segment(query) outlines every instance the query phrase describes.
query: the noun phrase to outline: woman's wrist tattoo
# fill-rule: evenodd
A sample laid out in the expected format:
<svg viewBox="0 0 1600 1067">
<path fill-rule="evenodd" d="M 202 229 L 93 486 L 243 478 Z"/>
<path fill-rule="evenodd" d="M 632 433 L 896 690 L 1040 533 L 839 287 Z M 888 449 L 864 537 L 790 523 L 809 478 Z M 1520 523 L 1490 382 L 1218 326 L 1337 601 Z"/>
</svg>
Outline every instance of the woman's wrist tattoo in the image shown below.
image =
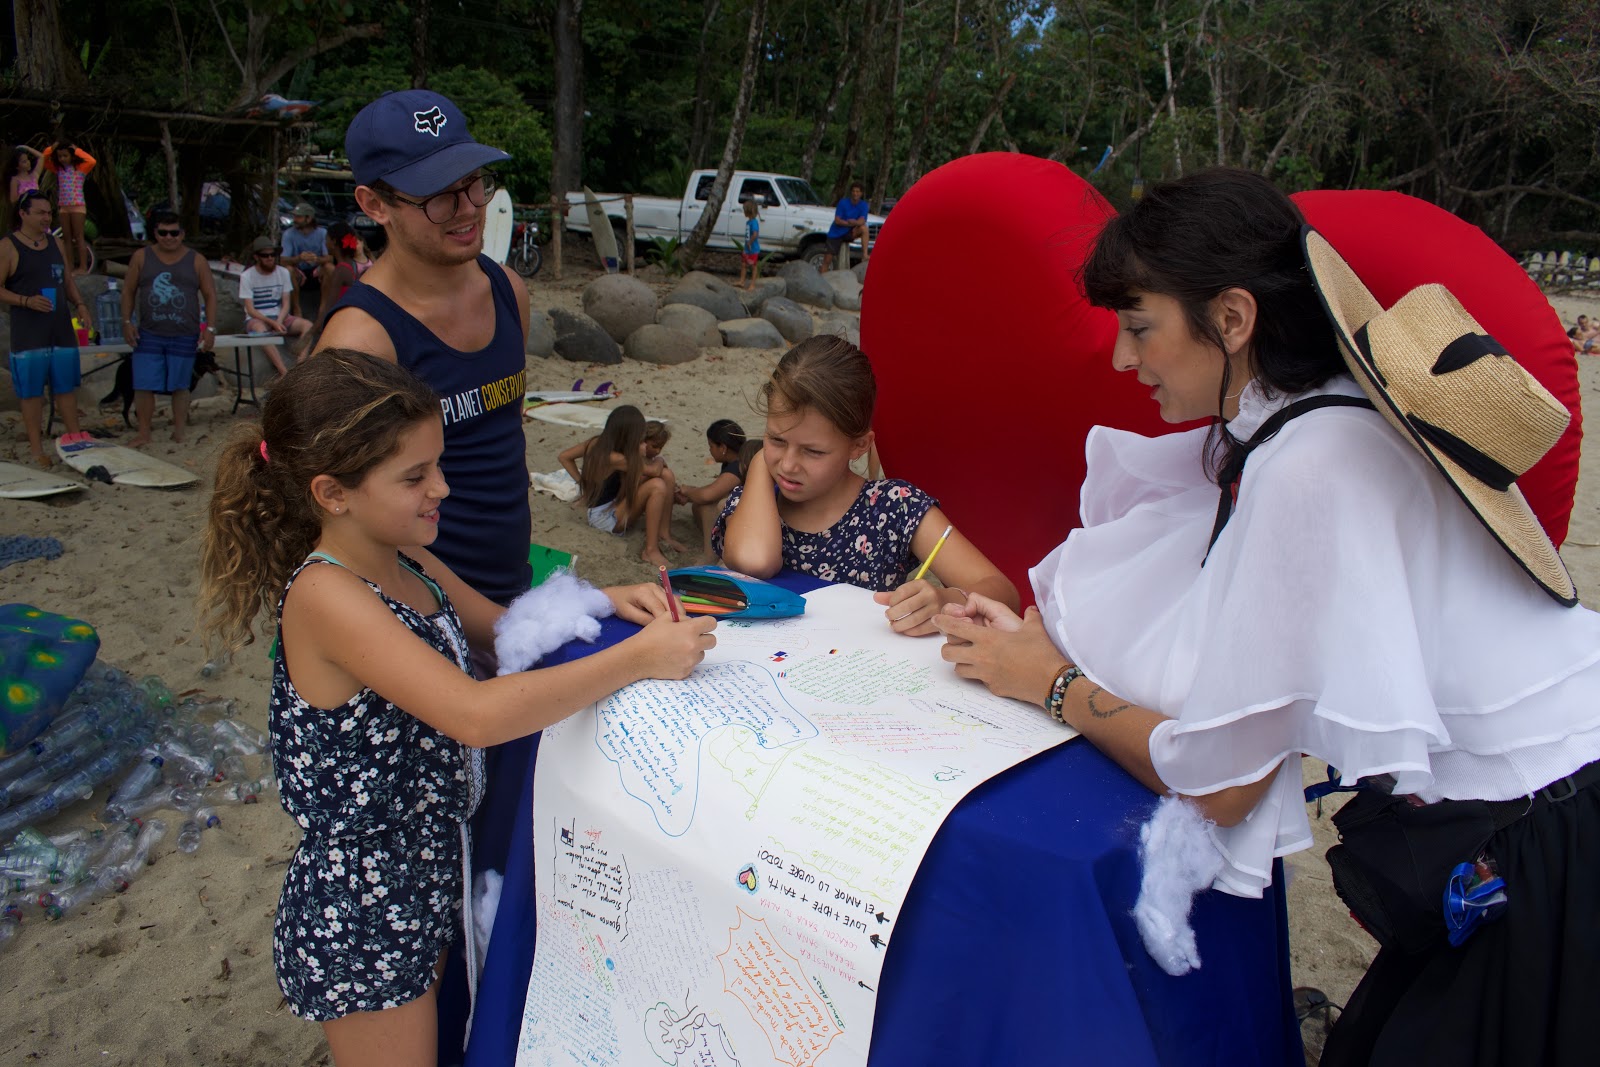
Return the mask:
<svg viewBox="0 0 1600 1067">
<path fill-rule="evenodd" d="M 1132 705 L 1108 693 L 1101 687 L 1097 686 L 1089 692 L 1087 700 L 1089 710 L 1092 716 L 1098 719 L 1109 719 L 1131 707 Z"/>
</svg>

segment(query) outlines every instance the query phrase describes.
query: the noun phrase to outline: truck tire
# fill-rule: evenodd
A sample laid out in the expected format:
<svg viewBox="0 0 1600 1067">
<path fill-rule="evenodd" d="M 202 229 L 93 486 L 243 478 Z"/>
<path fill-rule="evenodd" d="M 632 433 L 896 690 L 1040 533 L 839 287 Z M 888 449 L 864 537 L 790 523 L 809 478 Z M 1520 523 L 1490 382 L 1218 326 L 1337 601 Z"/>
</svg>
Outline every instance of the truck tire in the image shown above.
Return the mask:
<svg viewBox="0 0 1600 1067">
<path fill-rule="evenodd" d="M 819 237 L 808 240 L 802 244 L 798 255 L 799 259 L 809 263 L 820 271 L 822 267 L 822 260 L 829 253 L 825 239 Z"/>
</svg>

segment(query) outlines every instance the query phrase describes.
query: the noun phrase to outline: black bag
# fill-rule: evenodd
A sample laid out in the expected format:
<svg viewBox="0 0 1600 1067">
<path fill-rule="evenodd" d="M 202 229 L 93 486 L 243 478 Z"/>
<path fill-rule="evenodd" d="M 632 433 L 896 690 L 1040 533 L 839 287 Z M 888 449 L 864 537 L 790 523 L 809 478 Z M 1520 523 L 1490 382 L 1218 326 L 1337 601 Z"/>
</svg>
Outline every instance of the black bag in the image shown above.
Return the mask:
<svg viewBox="0 0 1600 1067">
<path fill-rule="evenodd" d="M 1408 953 L 1422 952 L 1446 941 L 1447 931 L 1443 916 L 1443 895 L 1452 870 L 1458 863 L 1475 861 L 1498 826 L 1493 808 L 1485 801 L 1446 801 L 1417 807 L 1404 797 L 1369 788 L 1361 790 L 1332 817 L 1342 842 L 1326 852 L 1336 891 L 1355 917 L 1382 946 Z"/>
</svg>

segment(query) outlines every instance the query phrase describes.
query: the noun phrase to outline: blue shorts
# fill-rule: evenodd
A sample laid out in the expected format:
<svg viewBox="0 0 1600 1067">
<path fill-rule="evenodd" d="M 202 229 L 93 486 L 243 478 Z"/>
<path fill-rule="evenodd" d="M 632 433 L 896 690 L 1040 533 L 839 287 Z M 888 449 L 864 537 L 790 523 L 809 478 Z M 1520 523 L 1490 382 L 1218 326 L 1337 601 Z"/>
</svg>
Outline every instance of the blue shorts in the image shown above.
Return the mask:
<svg viewBox="0 0 1600 1067">
<path fill-rule="evenodd" d="M 137 391 L 169 393 L 190 389 L 199 335 L 176 336 L 157 336 L 141 330 L 138 344 L 131 356 L 133 388 Z"/>
<path fill-rule="evenodd" d="M 75 391 L 81 382 L 79 351 L 75 346 L 35 349 L 11 353 L 9 365 L 15 394 L 20 398 L 42 398 L 47 383 L 54 396 Z"/>
</svg>

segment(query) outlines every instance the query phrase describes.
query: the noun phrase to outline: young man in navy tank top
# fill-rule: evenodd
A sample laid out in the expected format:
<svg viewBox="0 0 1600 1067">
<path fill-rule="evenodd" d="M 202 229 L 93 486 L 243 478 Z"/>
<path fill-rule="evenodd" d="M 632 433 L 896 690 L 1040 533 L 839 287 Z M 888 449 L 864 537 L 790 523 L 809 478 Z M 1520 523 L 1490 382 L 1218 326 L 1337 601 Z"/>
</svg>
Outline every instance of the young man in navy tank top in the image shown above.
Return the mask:
<svg viewBox="0 0 1600 1067">
<path fill-rule="evenodd" d="M 494 177 L 482 168 L 511 157 L 472 139 L 461 111 L 448 98 L 421 89 L 385 94 L 365 107 L 347 129 L 346 144 L 361 209 L 387 232 L 387 250 L 332 310 L 318 347 L 354 349 L 399 362 L 429 383 L 440 396 L 445 430 L 442 466 L 451 494 L 442 502 L 439 535 L 431 550 L 471 587 L 504 605 L 529 586 L 531 574 L 527 559 L 531 530 L 522 410 L 529 295 L 519 276 L 482 254 L 486 204 L 494 189 Z"/>
</svg>

